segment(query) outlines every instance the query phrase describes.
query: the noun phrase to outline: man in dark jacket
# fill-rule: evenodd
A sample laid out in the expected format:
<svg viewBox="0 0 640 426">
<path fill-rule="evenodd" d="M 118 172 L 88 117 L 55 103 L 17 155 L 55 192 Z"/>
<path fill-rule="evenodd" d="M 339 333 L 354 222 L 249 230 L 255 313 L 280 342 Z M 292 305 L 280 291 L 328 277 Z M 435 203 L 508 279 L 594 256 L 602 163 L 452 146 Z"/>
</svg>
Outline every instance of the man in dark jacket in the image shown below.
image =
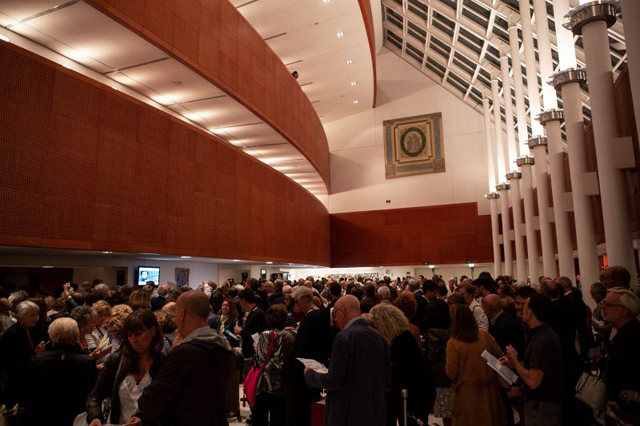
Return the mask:
<svg viewBox="0 0 640 426">
<path fill-rule="evenodd" d="M 167 303 L 166 296 L 170 290 L 170 286 L 167 284 L 161 284 L 158 289 L 158 296 L 151 299 L 151 310 L 154 311 L 160 310 Z"/>
<path fill-rule="evenodd" d="M 150 385 L 146 387 L 138 403 L 142 424 L 161 425 L 190 425 L 227 426 L 226 412 L 227 406 L 225 395 L 231 372 L 234 367 L 234 359 L 228 342 L 218 331 L 210 328 L 207 323 L 210 310 L 209 299 L 204 293 L 194 291 L 183 293 L 177 300 L 176 322 L 180 335 L 185 336 L 181 344 L 170 352 L 163 362 L 162 367 Z"/>
<path fill-rule="evenodd" d="M 242 337 L 242 353 L 245 359 L 252 358 L 255 352 L 253 345 L 254 344 L 253 335 L 268 329 L 268 324 L 265 312 L 257 306 L 255 294 L 251 289 L 245 289 L 238 294 L 244 316 L 238 318 L 238 324 L 234 330 L 235 334 Z"/>
<path fill-rule="evenodd" d="M 29 388 L 26 404 L 26 424 L 33 425 L 44 425 L 67 426 L 72 424 L 76 416 L 85 410 L 85 402 L 97 379 L 97 372 L 96 363 L 94 359 L 84 354 L 75 344 L 78 339 L 79 332 L 77 322 L 69 318 L 60 318 L 51 323 L 49 333 L 53 346 L 50 350 L 41 353 L 32 358 L 31 369 L 28 380 Z"/>
<path fill-rule="evenodd" d="M 325 424 L 334 426 L 353 425 L 382 426 L 385 422 L 385 393 L 387 388 L 391 386 L 391 367 L 389 346 L 379 333 L 368 325 L 361 315 L 359 301 L 353 295 L 345 295 L 337 301 L 333 313 L 335 322 L 342 330 L 335 338 L 328 372 L 323 374 L 312 370 L 305 370 L 306 381 L 309 386 L 327 390 L 327 400 L 325 416 Z"/>
</svg>

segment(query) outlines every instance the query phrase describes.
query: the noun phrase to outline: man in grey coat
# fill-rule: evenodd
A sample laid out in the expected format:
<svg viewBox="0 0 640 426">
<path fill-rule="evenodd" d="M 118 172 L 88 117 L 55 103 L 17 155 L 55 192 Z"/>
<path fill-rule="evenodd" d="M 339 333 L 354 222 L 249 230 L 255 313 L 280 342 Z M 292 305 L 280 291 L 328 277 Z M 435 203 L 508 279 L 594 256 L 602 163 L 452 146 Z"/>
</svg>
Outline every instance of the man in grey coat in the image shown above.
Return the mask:
<svg viewBox="0 0 640 426">
<path fill-rule="evenodd" d="M 389 346 L 379 333 L 369 326 L 366 321 L 362 318 L 358 299 L 350 294 L 338 299 L 332 313 L 334 323 L 341 329 L 334 341 L 328 373 L 322 374 L 312 370 L 305 370 L 305 378 L 308 386 L 327 390 L 325 424 L 332 426 L 382 426 L 385 422 L 385 391 L 391 384 L 391 368 Z"/>
</svg>

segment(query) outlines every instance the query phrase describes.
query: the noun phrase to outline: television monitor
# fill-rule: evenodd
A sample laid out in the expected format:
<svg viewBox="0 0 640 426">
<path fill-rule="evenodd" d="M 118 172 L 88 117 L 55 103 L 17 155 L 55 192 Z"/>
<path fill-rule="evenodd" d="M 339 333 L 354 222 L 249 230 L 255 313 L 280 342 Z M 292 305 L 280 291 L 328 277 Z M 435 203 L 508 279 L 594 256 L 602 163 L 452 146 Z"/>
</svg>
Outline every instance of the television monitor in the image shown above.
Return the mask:
<svg viewBox="0 0 640 426">
<path fill-rule="evenodd" d="M 137 273 L 137 282 L 138 286 L 143 286 L 149 281 L 153 281 L 156 287 L 158 286 L 160 277 L 160 267 L 144 266 L 139 266 Z"/>
</svg>

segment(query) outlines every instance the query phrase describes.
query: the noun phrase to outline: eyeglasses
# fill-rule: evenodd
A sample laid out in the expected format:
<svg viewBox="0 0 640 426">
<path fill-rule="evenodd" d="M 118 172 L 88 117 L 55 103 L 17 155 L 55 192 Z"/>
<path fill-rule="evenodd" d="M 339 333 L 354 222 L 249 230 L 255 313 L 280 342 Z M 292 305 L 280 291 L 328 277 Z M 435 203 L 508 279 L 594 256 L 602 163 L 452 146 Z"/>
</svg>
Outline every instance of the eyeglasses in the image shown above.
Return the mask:
<svg viewBox="0 0 640 426">
<path fill-rule="evenodd" d="M 617 304 L 611 303 L 605 300 L 604 300 L 600 303 L 603 308 L 616 307 L 621 307 L 626 308 L 625 306 L 621 304 Z"/>
<path fill-rule="evenodd" d="M 332 311 L 332 316 L 335 318 L 337 312 L 341 311 L 345 311 L 345 312 L 347 311 L 343 308 L 334 308 Z"/>
</svg>

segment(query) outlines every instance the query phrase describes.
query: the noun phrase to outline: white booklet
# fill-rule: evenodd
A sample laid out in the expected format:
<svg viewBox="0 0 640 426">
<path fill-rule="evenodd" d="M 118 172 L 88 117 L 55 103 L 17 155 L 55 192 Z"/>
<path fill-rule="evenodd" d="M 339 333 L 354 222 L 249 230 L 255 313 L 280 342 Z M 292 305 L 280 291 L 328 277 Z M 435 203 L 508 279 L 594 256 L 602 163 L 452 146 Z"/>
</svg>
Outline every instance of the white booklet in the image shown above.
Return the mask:
<svg viewBox="0 0 640 426">
<path fill-rule="evenodd" d="M 488 365 L 494 370 L 506 381 L 511 385 L 517 381 L 518 377 L 512 370 L 505 365 L 500 364 L 499 360 L 494 356 L 485 350 L 481 355 L 487 362 Z"/>
<path fill-rule="evenodd" d="M 328 370 L 324 365 L 317 361 L 312 359 L 300 358 L 296 358 L 301 362 L 302 362 L 307 369 L 313 370 L 321 374 L 325 374 L 328 373 Z"/>
</svg>

